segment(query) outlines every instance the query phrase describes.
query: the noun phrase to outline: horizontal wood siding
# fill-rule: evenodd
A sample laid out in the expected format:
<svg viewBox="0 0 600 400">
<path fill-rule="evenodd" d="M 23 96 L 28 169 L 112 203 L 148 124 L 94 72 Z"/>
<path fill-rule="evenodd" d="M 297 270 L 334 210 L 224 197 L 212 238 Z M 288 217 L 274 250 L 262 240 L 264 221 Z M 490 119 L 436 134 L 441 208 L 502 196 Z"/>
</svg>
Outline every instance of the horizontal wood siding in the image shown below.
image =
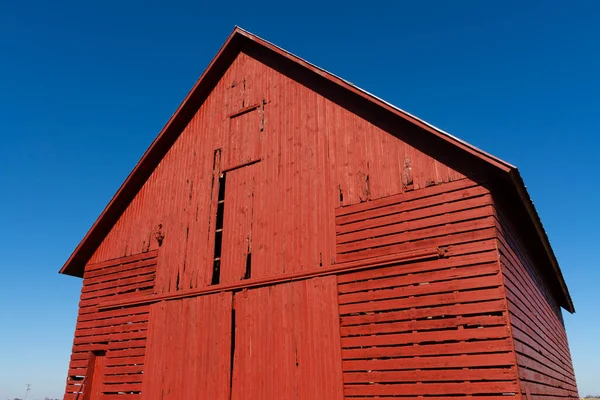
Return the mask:
<svg viewBox="0 0 600 400">
<path fill-rule="evenodd" d="M 254 167 L 256 175 L 252 235 L 252 277 L 266 277 L 336 264 L 334 208 L 458 179 L 464 176 L 426 152 L 432 149 L 419 149 L 399 138 L 419 136 L 418 128 L 404 125 L 392 134 L 337 103 L 316 87 L 293 79 L 267 59 L 240 53 L 234 61 L 92 257 L 92 263 L 161 247 L 161 258 L 157 273 L 156 292 L 163 293 L 205 287 L 211 284 L 214 253 L 214 227 L 210 224 L 215 218 L 214 200 L 217 195 L 214 191 L 215 150 L 221 149 L 222 168 L 228 167 L 232 157 L 241 157 L 231 143 L 235 138 L 239 118 L 249 118 L 248 123 L 258 124 L 258 142 L 252 144 L 252 159 L 261 159 Z M 244 114 L 235 113 L 246 109 L 253 109 Z"/>
<path fill-rule="evenodd" d="M 144 253 L 88 265 L 85 271 L 72 353 L 68 373 L 65 400 L 76 399 L 80 391 L 84 388 L 91 352 L 102 351 L 106 353 L 102 392 L 105 400 L 113 399 L 134 400 L 141 399 L 141 392 L 148 321 L 149 306 L 145 305 L 104 311 L 99 311 L 97 307 L 105 302 L 124 300 L 153 292 L 154 279 L 156 271 L 157 251 Z M 84 399 L 82 393 L 78 399 Z"/>
<path fill-rule="evenodd" d="M 339 262 L 353 261 L 424 248 L 447 246 L 453 244 L 464 243 L 493 238 L 495 233 L 491 197 L 487 189 L 468 179 L 463 179 L 450 183 L 431 187 L 342 208 L 336 209 L 336 240 L 337 258 Z"/>
<path fill-rule="evenodd" d="M 491 198 L 487 190 L 467 180 L 455 182 L 338 209 L 336 221 L 338 254 L 340 259 L 353 260 L 435 245 L 445 249 L 445 257 L 437 260 L 393 266 L 338 275 L 338 283 L 345 398 L 370 398 L 389 399 L 398 397 L 435 399 L 468 398 L 482 396 L 487 399 L 517 398 L 518 388 L 514 352 L 511 344 L 504 290 L 496 246 Z"/>
<path fill-rule="evenodd" d="M 550 291 L 546 282 L 522 241 L 514 224 L 505 217 L 501 210 L 496 212 L 500 258 L 505 282 L 512 333 L 517 358 L 522 393 L 532 399 L 579 399 L 567 338 L 560 307 Z"/>
</svg>

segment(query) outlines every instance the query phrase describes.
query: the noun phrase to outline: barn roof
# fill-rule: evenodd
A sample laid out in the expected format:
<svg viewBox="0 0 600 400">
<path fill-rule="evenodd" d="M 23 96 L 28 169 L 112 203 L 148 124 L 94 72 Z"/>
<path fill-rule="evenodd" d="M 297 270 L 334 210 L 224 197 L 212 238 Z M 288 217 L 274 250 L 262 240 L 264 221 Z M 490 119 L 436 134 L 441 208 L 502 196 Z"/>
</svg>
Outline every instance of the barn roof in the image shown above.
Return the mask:
<svg viewBox="0 0 600 400">
<path fill-rule="evenodd" d="M 516 167 L 464 141 L 379 98 L 343 79 L 298 57 L 275 45 L 236 26 L 225 43 L 175 112 L 142 157 L 61 269 L 60 273 L 82 277 L 85 265 L 151 174 L 216 84 L 219 79 L 240 51 L 251 49 L 265 52 L 297 67 L 301 68 L 304 73 L 316 75 L 344 90 L 349 94 L 358 96 L 382 109 L 419 127 L 425 132 L 439 138 L 464 152 L 482 161 L 498 176 L 505 188 L 527 217 L 527 224 L 535 233 L 536 239 L 552 269 L 551 284 L 558 289 L 556 294 L 561 306 L 570 312 L 574 312 L 574 307 L 556 258 L 540 219 Z"/>
</svg>

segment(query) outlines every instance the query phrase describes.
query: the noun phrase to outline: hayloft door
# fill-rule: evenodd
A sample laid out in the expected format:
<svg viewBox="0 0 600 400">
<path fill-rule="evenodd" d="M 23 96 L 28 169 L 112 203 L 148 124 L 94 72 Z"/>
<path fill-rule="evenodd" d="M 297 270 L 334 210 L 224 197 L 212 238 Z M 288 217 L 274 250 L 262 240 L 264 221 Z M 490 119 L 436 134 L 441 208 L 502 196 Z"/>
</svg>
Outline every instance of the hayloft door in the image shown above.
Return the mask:
<svg viewBox="0 0 600 400">
<path fill-rule="evenodd" d="M 262 104 L 258 104 L 233 114 L 229 118 L 229 141 L 227 151 L 227 161 L 225 165 L 225 169 L 232 169 L 261 159 L 262 143 L 261 138 L 264 122 L 264 110 Z"/>
<path fill-rule="evenodd" d="M 261 136 L 263 129 L 264 109 L 262 103 L 231 113 L 228 120 L 229 137 L 222 158 L 220 149 L 215 152 L 214 171 L 219 175 L 219 179 L 214 181 L 218 186 L 213 188 L 213 193 L 218 193 L 216 212 L 214 244 L 214 253 L 211 284 L 226 284 L 252 278 L 252 235 L 254 215 L 254 201 L 258 175 L 260 170 L 261 150 Z"/>
<path fill-rule="evenodd" d="M 337 282 L 335 276 L 323 277 L 239 291 L 234 294 L 234 302 L 232 347 L 233 351 L 231 385 L 231 400 L 343 400 L 343 388 L 339 316 L 337 301 Z"/>
<path fill-rule="evenodd" d="M 259 164 L 251 164 L 226 173 L 226 187 L 224 199 L 224 206 L 221 259 L 221 273 L 220 282 L 225 284 L 252 278 L 252 236 L 254 213 L 254 196 L 256 188 L 256 174 Z"/>
</svg>

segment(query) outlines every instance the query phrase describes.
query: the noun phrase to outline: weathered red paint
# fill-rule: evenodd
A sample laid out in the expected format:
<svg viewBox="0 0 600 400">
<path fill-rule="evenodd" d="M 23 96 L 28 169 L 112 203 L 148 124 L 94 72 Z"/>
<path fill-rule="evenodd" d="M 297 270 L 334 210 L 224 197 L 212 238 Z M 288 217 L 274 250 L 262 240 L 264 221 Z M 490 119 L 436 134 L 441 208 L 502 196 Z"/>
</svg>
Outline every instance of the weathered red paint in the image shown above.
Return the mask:
<svg viewBox="0 0 600 400">
<path fill-rule="evenodd" d="M 544 234 L 513 167 L 446 134 L 245 31 L 237 29 L 61 271 L 85 277 L 65 398 L 140 399 L 317 399 L 423 397 L 441 399 L 484 395 L 487 400 L 545 396 L 576 398 L 577 392 L 559 306 L 573 308 L 567 291 Z M 102 377 L 97 379 L 95 354 L 105 353 Z M 91 394 L 87 379 L 101 395 Z"/>
</svg>

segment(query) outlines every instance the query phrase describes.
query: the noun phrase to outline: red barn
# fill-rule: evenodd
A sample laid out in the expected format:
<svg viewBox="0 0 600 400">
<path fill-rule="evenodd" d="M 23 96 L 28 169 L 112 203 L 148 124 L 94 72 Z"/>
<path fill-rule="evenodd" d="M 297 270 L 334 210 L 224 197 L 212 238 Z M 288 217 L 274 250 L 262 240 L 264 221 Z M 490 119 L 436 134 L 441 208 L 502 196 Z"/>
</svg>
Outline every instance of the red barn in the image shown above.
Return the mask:
<svg viewBox="0 0 600 400">
<path fill-rule="evenodd" d="M 213 399 L 430 399 L 577 399 L 578 395 L 561 309 L 573 312 L 573 304 L 544 230 L 516 168 L 450 135 L 262 39 L 237 27 L 61 270 L 84 279 L 64 399 Z"/>
</svg>

